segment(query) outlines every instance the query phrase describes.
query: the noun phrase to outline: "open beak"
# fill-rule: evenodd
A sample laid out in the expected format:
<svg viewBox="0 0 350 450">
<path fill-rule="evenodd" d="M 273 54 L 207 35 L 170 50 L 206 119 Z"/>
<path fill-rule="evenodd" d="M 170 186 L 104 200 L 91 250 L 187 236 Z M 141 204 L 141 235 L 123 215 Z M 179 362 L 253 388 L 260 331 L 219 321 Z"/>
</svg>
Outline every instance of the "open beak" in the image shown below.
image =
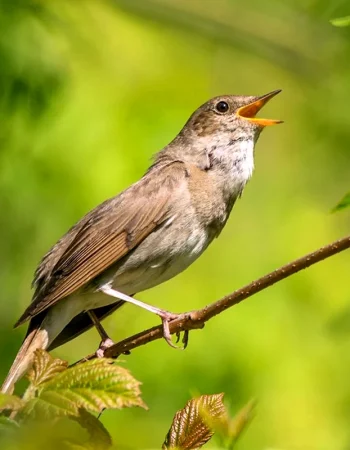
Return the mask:
<svg viewBox="0 0 350 450">
<path fill-rule="evenodd" d="M 276 90 L 269 93 L 258 98 L 258 99 L 251 103 L 242 107 L 237 110 L 236 115 L 244 119 L 249 121 L 249 122 L 257 124 L 263 127 L 283 123 L 283 121 L 279 120 L 275 120 L 259 118 L 255 117 L 262 107 L 272 98 L 276 95 L 282 91 L 280 90 Z"/>
</svg>

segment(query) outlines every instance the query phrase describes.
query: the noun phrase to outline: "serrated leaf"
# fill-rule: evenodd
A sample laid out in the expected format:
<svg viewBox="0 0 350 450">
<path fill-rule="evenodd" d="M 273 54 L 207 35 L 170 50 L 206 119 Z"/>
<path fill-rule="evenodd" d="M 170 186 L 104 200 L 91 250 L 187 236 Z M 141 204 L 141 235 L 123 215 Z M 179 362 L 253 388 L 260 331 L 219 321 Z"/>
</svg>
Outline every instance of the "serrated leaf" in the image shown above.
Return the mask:
<svg viewBox="0 0 350 450">
<path fill-rule="evenodd" d="M 187 402 L 186 406 L 175 414 L 171 427 L 167 435 L 162 448 L 167 450 L 176 449 L 181 449 L 185 450 L 201 448 L 204 444 L 210 440 L 214 433 L 202 416 L 205 410 L 205 415 L 218 419 L 226 414 L 225 408 L 223 402 L 223 393 L 211 395 L 203 395 L 198 398 L 192 399 Z"/>
<path fill-rule="evenodd" d="M 85 410 L 84 409 L 80 409 L 78 417 L 74 418 L 80 425 L 88 431 L 90 438 L 88 442 L 83 447 L 87 448 L 103 450 L 108 450 L 112 445 L 112 440 L 110 435 L 106 429 L 100 421 L 94 416 Z"/>
<path fill-rule="evenodd" d="M 332 212 L 336 212 L 344 209 L 348 207 L 350 207 L 350 193 L 349 191 L 333 209 Z"/>
<path fill-rule="evenodd" d="M 57 374 L 67 370 L 68 362 L 64 361 L 60 359 L 55 359 L 46 351 L 38 348 L 35 352 L 35 356 L 34 360 L 33 365 L 27 376 L 29 380 L 33 387 L 37 387 L 46 382 L 47 382 L 57 375 Z"/>
<path fill-rule="evenodd" d="M 350 16 L 346 16 L 344 17 L 333 19 L 330 22 L 331 24 L 337 27 L 343 27 L 350 26 Z"/>
<path fill-rule="evenodd" d="M 7 410 L 17 411 L 23 407 L 25 403 L 23 400 L 18 397 L 14 395 L 11 395 L 0 393 L 0 411 Z"/>
<path fill-rule="evenodd" d="M 36 417 L 64 416 L 65 415 L 78 416 L 80 408 L 95 412 L 100 412 L 104 409 L 117 409 L 134 406 L 146 407 L 140 396 L 140 383 L 132 376 L 128 370 L 116 364 L 110 359 L 102 358 L 93 360 L 79 364 L 59 373 L 47 382 L 40 385 L 36 398 L 31 399 L 24 408 L 24 413 Z"/>
</svg>

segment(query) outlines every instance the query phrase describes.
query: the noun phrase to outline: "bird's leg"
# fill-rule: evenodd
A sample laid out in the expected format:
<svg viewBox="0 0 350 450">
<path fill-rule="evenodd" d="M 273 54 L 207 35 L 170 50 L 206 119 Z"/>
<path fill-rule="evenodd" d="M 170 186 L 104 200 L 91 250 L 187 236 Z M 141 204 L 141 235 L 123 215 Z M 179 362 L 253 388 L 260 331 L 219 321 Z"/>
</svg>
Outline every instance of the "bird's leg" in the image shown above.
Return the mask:
<svg viewBox="0 0 350 450">
<path fill-rule="evenodd" d="M 109 337 L 107 333 L 99 320 L 96 315 L 93 311 L 87 311 L 88 314 L 91 320 L 98 332 L 101 338 L 101 342 L 96 352 L 96 357 L 100 358 L 104 356 L 104 352 L 107 348 L 112 346 L 115 343 Z"/>
<path fill-rule="evenodd" d="M 157 315 L 161 318 L 163 327 L 163 337 L 171 347 L 178 348 L 184 348 L 182 347 L 178 347 L 173 344 L 171 340 L 171 336 L 169 326 L 169 322 L 173 320 L 183 316 L 182 314 L 177 314 L 164 310 L 158 308 L 133 298 L 125 294 L 111 288 L 109 284 L 99 287 L 99 290 L 105 294 L 133 304 L 149 311 Z"/>
<path fill-rule="evenodd" d="M 110 339 L 107 333 L 102 325 L 96 315 L 93 311 L 87 311 L 88 314 L 92 322 L 96 328 L 102 340 Z"/>
</svg>

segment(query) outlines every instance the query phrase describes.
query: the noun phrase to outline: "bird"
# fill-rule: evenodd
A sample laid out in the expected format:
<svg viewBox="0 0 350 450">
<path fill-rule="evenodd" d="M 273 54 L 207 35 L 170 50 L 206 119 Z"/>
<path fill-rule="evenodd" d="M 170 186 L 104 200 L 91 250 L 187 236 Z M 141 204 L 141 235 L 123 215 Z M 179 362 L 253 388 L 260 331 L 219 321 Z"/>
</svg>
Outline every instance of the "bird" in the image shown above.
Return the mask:
<svg viewBox="0 0 350 450">
<path fill-rule="evenodd" d="M 2 393 L 13 393 L 16 382 L 31 368 L 36 349 L 51 350 L 71 340 L 93 326 L 97 328 L 102 340 L 96 354 L 102 358 L 105 349 L 113 343 L 101 324 L 102 320 L 127 302 L 132 303 L 158 315 L 162 319 L 164 339 L 172 346 L 168 322 L 179 316 L 133 298 L 136 294 L 171 279 L 192 264 L 220 234 L 228 219 L 233 207 L 253 173 L 255 145 L 263 128 L 283 121 L 255 117 L 261 108 L 282 90 L 276 90 L 261 96 L 224 95 L 210 99 L 193 113 L 175 138 L 156 155 L 150 167 L 140 179 L 122 192 L 98 205 L 73 226 L 44 256 L 35 272 L 32 286 L 34 290 L 32 301 L 14 326 L 29 322 L 27 333 L 1 389 Z"/>
</svg>

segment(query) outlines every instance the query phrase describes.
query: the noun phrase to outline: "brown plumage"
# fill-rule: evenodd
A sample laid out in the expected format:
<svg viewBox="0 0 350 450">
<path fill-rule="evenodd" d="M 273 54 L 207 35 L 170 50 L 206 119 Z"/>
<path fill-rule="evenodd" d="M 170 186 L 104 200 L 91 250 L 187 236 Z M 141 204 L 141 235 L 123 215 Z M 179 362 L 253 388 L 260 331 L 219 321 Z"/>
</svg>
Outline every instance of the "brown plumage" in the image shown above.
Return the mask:
<svg viewBox="0 0 350 450">
<path fill-rule="evenodd" d="M 253 171 L 253 154 L 254 146 L 263 127 L 280 122 L 254 117 L 260 108 L 278 92 L 261 97 L 248 97 L 226 96 L 214 98 L 199 108 L 191 117 L 177 137 L 157 155 L 155 162 L 140 180 L 120 194 L 96 207 L 71 228 L 44 257 L 35 273 L 33 284 L 35 290 L 32 302 L 17 322 L 16 327 L 29 320 L 28 333 L 3 385 L 2 392 L 12 392 L 14 384 L 26 371 L 32 362 L 35 349 L 42 348 L 51 349 L 63 344 L 93 326 L 88 312 L 94 312 L 96 318 L 101 320 L 122 305 L 126 301 L 137 304 L 157 314 L 162 318 L 165 338 L 169 341 L 168 322 L 175 316 L 130 297 L 136 293 L 161 283 L 181 272 L 200 256 L 214 238 L 219 235 L 229 216 L 233 205 L 242 192 Z"/>
<path fill-rule="evenodd" d="M 18 326 L 37 315 L 63 298 L 78 290 L 102 273 L 114 263 L 118 262 L 160 224 L 168 218 L 170 209 L 169 204 L 172 192 L 176 187 L 179 178 L 184 176 L 184 169 L 182 163 L 172 162 L 153 170 L 143 178 L 143 182 L 131 186 L 128 190 L 113 198 L 106 201 L 90 212 L 80 221 L 45 255 L 36 272 L 33 284 L 36 288 L 33 300 L 15 325 Z M 157 172 L 162 171 L 162 184 L 158 183 Z"/>
</svg>

